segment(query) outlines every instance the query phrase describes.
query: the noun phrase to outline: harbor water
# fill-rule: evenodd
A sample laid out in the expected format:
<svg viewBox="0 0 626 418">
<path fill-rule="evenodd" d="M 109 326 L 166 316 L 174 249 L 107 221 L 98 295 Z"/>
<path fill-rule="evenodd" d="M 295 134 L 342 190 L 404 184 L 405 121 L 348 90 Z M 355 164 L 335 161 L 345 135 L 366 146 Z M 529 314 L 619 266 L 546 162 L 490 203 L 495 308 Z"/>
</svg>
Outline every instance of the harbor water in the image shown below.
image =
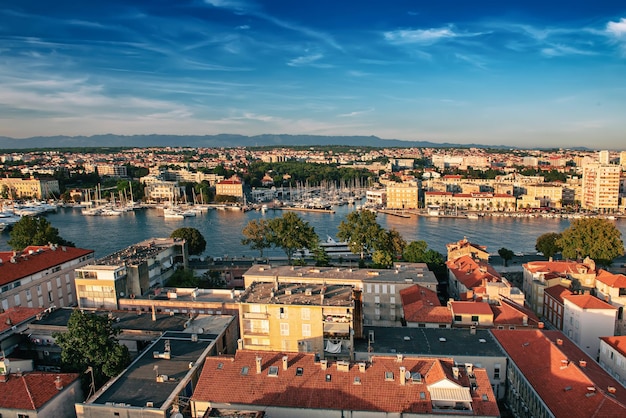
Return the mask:
<svg viewBox="0 0 626 418">
<path fill-rule="evenodd" d="M 152 237 L 168 237 L 176 228 L 189 227 L 198 229 L 206 239 L 207 246 L 203 256 L 220 257 L 257 257 L 259 252 L 241 244 L 243 228 L 250 220 L 280 216 L 284 213 L 278 210 L 252 211 L 213 210 L 183 219 L 164 219 L 162 209 L 144 209 L 125 213 L 120 216 L 84 216 L 77 208 L 59 208 L 57 212 L 45 215 L 51 224 L 59 230 L 59 235 L 79 247 L 94 250 L 98 259 L 126 247 Z M 533 253 L 537 237 L 548 232 L 561 232 L 570 225 L 570 220 L 557 218 L 482 217 L 478 219 L 413 216 L 406 218 L 378 213 L 377 222 L 386 229 L 396 228 L 406 241 L 424 240 L 430 248 L 445 254 L 446 244 L 467 237 L 471 242 L 486 246 L 489 253 L 497 253 L 498 249 L 505 247 L 516 252 Z M 334 213 L 298 212 L 299 216 L 313 227 L 323 241 L 328 236 L 335 238 L 340 222 L 354 209 L 353 205 L 338 206 Z M 0 250 L 11 250 L 6 241 L 10 238 L 8 231 L 0 233 Z M 622 233 L 622 240 L 626 237 L 626 220 L 615 220 L 615 224 Z M 266 256 L 285 256 L 281 250 L 271 249 L 264 252 Z"/>
</svg>

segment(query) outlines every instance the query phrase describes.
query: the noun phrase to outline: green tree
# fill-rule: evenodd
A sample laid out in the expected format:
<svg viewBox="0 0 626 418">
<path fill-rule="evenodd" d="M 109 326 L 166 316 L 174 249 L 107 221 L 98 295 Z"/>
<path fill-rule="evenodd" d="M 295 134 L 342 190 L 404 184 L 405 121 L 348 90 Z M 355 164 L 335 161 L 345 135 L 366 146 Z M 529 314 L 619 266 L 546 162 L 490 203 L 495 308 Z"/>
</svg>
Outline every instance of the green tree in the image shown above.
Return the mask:
<svg viewBox="0 0 626 418">
<path fill-rule="evenodd" d="M 72 312 L 67 325 L 67 332 L 61 332 L 52 334 L 61 350 L 61 362 L 63 371 L 83 373 L 88 367 L 92 368 L 94 381 L 96 389 L 102 386 L 108 379 L 117 375 L 125 369 L 130 363 L 130 355 L 127 347 L 119 343 L 117 339 L 120 330 L 113 327 L 114 318 L 76 309 Z"/>
<path fill-rule="evenodd" d="M 268 223 L 264 218 L 259 220 L 252 220 L 243 228 L 242 233 L 244 237 L 241 241 L 242 245 L 249 245 L 252 250 L 259 250 L 261 259 L 263 256 L 263 252 L 265 248 L 270 248 L 272 244 L 270 243 L 271 236 Z"/>
<path fill-rule="evenodd" d="M 318 245 L 313 249 L 313 257 L 315 261 L 315 265 L 321 267 L 330 265 L 330 257 L 326 250 L 322 247 Z"/>
<path fill-rule="evenodd" d="M 286 254 L 290 265 L 294 253 L 299 250 L 307 249 L 312 251 L 318 244 L 319 238 L 316 234 L 313 227 L 307 222 L 302 220 L 295 212 L 285 212 L 282 217 L 274 218 L 268 221 L 268 225 L 270 232 L 270 237 L 269 241 L 276 247 L 281 248 Z"/>
<path fill-rule="evenodd" d="M 388 231 L 381 229 L 378 238 L 374 244 L 375 250 L 372 256 L 372 261 L 380 267 L 387 268 L 391 266 L 395 260 L 401 257 L 406 243 L 398 231 L 395 229 Z"/>
<path fill-rule="evenodd" d="M 188 288 L 194 288 L 200 286 L 200 278 L 196 277 L 193 269 L 177 268 L 167 281 L 167 286 L 173 287 Z"/>
<path fill-rule="evenodd" d="M 434 272 L 437 277 L 441 280 L 445 280 L 447 276 L 444 256 L 440 253 L 432 249 L 429 249 L 427 244 L 424 240 L 419 240 L 408 243 L 403 252 L 403 259 L 409 262 L 416 263 L 426 263 L 429 269 Z"/>
<path fill-rule="evenodd" d="M 186 239 L 188 247 L 188 251 L 190 255 L 199 255 L 205 250 L 206 246 L 206 241 L 203 235 L 197 229 L 189 227 L 184 227 L 175 230 L 171 233 L 170 238 L 177 238 Z"/>
<path fill-rule="evenodd" d="M 513 258 L 514 254 L 515 253 L 511 250 L 503 247 L 498 250 L 498 255 L 502 258 L 505 268 L 508 264 L 508 260 L 509 261 Z"/>
<path fill-rule="evenodd" d="M 42 217 L 36 217 L 24 216 L 14 225 L 10 233 L 10 239 L 6 242 L 14 251 L 20 251 L 29 246 L 34 245 L 46 245 L 50 243 L 74 247 L 74 243 L 66 240 L 59 236 L 59 229 L 53 227 L 48 220 Z"/>
<path fill-rule="evenodd" d="M 561 234 L 552 232 L 550 233 L 546 233 L 539 236 L 536 241 L 535 249 L 541 252 L 545 257 L 550 258 L 559 252 L 563 249 L 557 244 L 561 237 Z"/>
<path fill-rule="evenodd" d="M 561 233 L 561 236 L 557 243 L 562 249 L 563 258 L 576 259 L 589 257 L 601 265 L 610 265 L 615 258 L 624 255 L 624 246 L 621 236 L 621 232 L 617 229 L 613 223 L 608 220 L 600 218 L 584 218 L 580 219 L 575 219 L 568 228 Z"/>
<path fill-rule="evenodd" d="M 362 260 L 376 249 L 376 244 L 380 238 L 382 227 L 376 221 L 376 214 L 368 210 L 361 210 L 349 213 L 346 218 L 339 224 L 337 237 L 342 240 L 347 242 L 351 251 L 355 254 L 359 254 Z"/>
</svg>

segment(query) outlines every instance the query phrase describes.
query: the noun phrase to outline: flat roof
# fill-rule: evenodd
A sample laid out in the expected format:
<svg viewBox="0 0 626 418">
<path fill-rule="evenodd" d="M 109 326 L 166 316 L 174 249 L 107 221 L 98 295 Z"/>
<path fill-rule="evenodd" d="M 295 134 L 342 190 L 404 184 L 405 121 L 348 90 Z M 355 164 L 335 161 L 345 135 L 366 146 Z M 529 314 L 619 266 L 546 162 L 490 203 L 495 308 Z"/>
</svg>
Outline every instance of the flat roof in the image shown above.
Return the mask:
<svg viewBox="0 0 626 418">
<path fill-rule="evenodd" d="M 97 265 L 101 265 L 120 266 L 125 264 L 128 265 L 136 265 L 141 263 L 175 245 L 183 242 L 182 240 L 170 238 L 152 238 L 130 246 L 99 259 L 96 262 Z"/>
<path fill-rule="evenodd" d="M 378 327 L 366 327 L 364 329 L 364 337 L 369 338 L 369 331 L 374 331 L 374 341 L 371 345 L 374 353 L 388 353 L 425 355 L 449 357 L 464 356 L 495 357 L 506 357 L 488 330 L 479 329 L 473 334 L 467 329 L 438 328 Z M 355 340 L 355 352 L 368 353 L 368 347 L 367 339 Z"/>
<path fill-rule="evenodd" d="M 244 276 L 262 277 L 266 277 L 273 281 L 276 277 L 280 280 L 297 282 L 299 280 L 333 280 L 369 282 L 412 283 L 438 283 L 434 274 L 425 263 L 395 263 L 392 269 L 383 269 L 334 267 L 290 266 L 254 265 L 247 270 Z"/>
<path fill-rule="evenodd" d="M 239 298 L 242 303 L 288 304 L 295 305 L 345 306 L 352 306 L 352 299 L 353 287 L 349 285 L 318 284 L 312 283 L 303 284 L 295 283 L 281 283 L 277 284 L 272 282 L 253 282 Z"/>
<path fill-rule="evenodd" d="M 190 364 L 194 365 L 201 359 L 203 354 L 215 341 L 215 335 L 198 334 L 198 341 L 192 341 L 191 334 L 167 332 L 151 346 L 146 349 L 110 386 L 105 386 L 104 391 L 88 404 L 98 404 L 103 405 L 117 404 L 123 406 L 145 407 L 147 402 L 152 402 L 154 408 L 160 408 L 174 391 L 180 382 L 185 379 L 191 369 Z M 164 353 L 167 342 L 169 343 L 171 359 L 154 358 L 154 352 Z M 164 375 L 165 382 L 157 382 L 157 375 Z"/>
</svg>

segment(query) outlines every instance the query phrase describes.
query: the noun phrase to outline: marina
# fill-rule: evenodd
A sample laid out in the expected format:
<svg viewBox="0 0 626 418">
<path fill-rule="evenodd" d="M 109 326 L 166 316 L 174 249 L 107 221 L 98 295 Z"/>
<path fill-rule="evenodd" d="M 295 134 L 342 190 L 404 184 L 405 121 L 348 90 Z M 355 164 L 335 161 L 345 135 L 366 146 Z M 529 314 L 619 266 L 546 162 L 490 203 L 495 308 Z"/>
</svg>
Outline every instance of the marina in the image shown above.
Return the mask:
<svg viewBox="0 0 626 418">
<path fill-rule="evenodd" d="M 176 229 L 183 227 L 197 228 L 207 240 L 207 246 L 203 256 L 220 257 L 257 257 L 260 253 L 241 244 L 242 230 L 249 221 L 256 219 L 268 219 L 282 215 L 282 211 L 268 208 L 256 210 L 205 210 L 197 212 L 197 215 L 174 219 L 164 219 L 163 209 L 151 208 L 125 212 L 118 216 L 84 216 L 79 208 L 60 208 L 55 212 L 50 212 L 45 215 L 52 225 L 59 230 L 59 235 L 83 248 L 94 249 L 97 257 L 102 257 L 141 241 L 154 237 L 167 237 Z M 418 216 L 403 217 L 378 212 L 376 221 L 385 229 L 395 228 L 407 241 L 425 240 L 430 248 L 445 254 L 447 244 L 465 237 L 478 244 L 487 246 L 488 251 L 492 253 L 503 247 L 522 253 L 534 254 L 537 237 L 547 232 L 561 232 L 570 225 L 571 219 L 558 217 L 526 216 L 486 216 L 471 220 L 466 217 Z M 355 210 L 356 205 L 343 205 L 334 208 L 334 212 L 305 211 L 297 213 L 302 219 L 311 224 L 323 243 L 328 237 L 335 239 L 339 224 L 351 211 Z M 9 233 L 7 229 L 0 234 L 0 249 L 8 250 Z M 626 221 L 619 218 L 613 221 L 622 234 L 622 240 L 626 235 Z M 285 256 L 281 250 L 269 249 L 263 253 L 271 257 Z"/>
</svg>

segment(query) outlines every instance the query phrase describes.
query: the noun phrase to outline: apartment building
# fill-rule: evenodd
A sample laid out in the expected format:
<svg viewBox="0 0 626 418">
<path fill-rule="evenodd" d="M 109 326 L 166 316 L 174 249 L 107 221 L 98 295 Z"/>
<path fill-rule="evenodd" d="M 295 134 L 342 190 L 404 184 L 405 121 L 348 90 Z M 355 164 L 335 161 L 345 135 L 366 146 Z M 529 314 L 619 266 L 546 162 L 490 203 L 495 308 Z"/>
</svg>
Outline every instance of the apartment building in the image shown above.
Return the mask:
<svg viewBox="0 0 626 418">
<path fill-rule="evenodd" d="M 595 286 L 596 295 L 601 299 L 609 303 L 617 309 L 616 335 L 626 335 L 626 322 L 624 316 L 624 310 L 626 306 L 626 276 L 622 274 L 617 274 L 609 272 L 603 269 L 600 269 L 596 277 Z"/>
<path fill-rule="evenodd" d="M 58 180 L 48 179 L 39 179 L 31 178 L 27 179 L 15 178 L 0 178 L 0 192 L 6 193 L 7 197 L 14 199 L 45 199 L 60 196 L 60 190 Z"/>
<path fill-rule="evenodd" d="M 589 294 L 574 294 L 564 296 L 563 333 L 566 335 L 593 359 L 597 359 L 599 355 L 599 349 L 600 337 L 614 335 L 616 319 L 616 314 L 617 308 Z"/>
<path fill-rule="evenodd" d="M 162 238 L 153 238 L 126 248 L 98 260 L 94 264 L 75 269 L 75 282 L 79 308 L 120 309 L 120 299 L 142 295 L 151 289 L 162 287 L 167 280 L 173 273 L 177 264 L 186 265 L 188 260 L 188 251 L 186 241 L 182 239 Z"/>
<path fill-rule="evenodd" d="M 305 284 L 283 282 L 256 282 L 251 284 L 240 297 L 240 330 L 241 340 L 240 349 L 263 351 L 305 352 L 315 352 L 322 358 L 328 356 L 344 359 L 352 359 L 354 338 L 360 338 L 362 331 L 362 323 L 360 292 L 349 285 L 329 284 Z"/>
<path fill-rule="evenodd" d="M 350 285 L 361 292 L 362 314 L 363 325 L 378 326 L 401 326 L 403 314 L 401 304 L 401 291 L 416 284 L 435 291 L 438 283 L 434 273 L 430 271 L 425 263 L 395 263 L 392 269 L 378 270 L 351 268 L 323 267 L 309 267 L 258 265 L 254 265 L 243 275 L 245 288 L 249 287 L 254 282 L 286 282 L 290 283 L 338 285 Z"/>
<path fill-rule="evenodd" d="M 419 188 L 417 182 L 407 182 L 401 183 L 389 182 L 386 188 L 387 202 L 386 207 L 390 209 L 417 209 L 419 206 Z"/>
<path fill-rule="evenodd" d="M 514 416 L 553 417 L 618 417 L 626 415 L 626 389 L 603 369 L 589 356 L 559 331 L 537 330 L 491 330 L 492 334 L 509 359 L 506 371 L 507 390 L 506 402 Z"/>
<path fill-rule="evenodd" d="M 229 179 L 220 181 L 216 183 L 216 197 L 221 195 L 226 196 L 233 196 L 239 198 L 243 198 L 243 183 L 240 179 L 235 176 Z"/>
<path fill-rule="evenodd" d="M 582 190 L 582 205 L 583 209 L 599 211 L 604 213 L 617 211 L 619 204 L 619 191 L 621 167 L 617 165 L 603 164 L 588 164 L 583 167 Z"/>
<path fill-rule="evenodd" d="M 599 363 L 607 372 L 626 387 L 626 336 L 606 336 L 604 337 L 600 337 L 600 346 Z"/>
<path fill-rule="evenodd" d="M 210 413 L 219 416 L 232 416 L 238 411 L 261 411 L 268 416 L 277 417 L 390 417 L 417 417 L 423 415 L 445 417 L 457 417 L 461 415 L 485 417 L 499 417 L 500 413 L 486 371 L 471 364 L 457 365 L 452 358 L 437 358 L 394 356 L 377 356 L 369 361 L 352 362 L 343 360 L 333 361 L 318 358 L 312 353 L 287 353 L 279 351 L 259 352 L 240 350 L 233 356 L 208 357 L 190 402 L 193 417 L 205 417 Z"/>
<path fill-rule="evenodd" d="M 76 298 L 74 280 L 75 270 L 93 262 L 94 251 L 72 247 L 51 244 L 47 246 L 29 246 L 21 252 L 0 252 L 0 308 L 7 310 L 12 307 L 37 307 L 42 308 L 70 306 L 76 304 Z"/>
</svg>

